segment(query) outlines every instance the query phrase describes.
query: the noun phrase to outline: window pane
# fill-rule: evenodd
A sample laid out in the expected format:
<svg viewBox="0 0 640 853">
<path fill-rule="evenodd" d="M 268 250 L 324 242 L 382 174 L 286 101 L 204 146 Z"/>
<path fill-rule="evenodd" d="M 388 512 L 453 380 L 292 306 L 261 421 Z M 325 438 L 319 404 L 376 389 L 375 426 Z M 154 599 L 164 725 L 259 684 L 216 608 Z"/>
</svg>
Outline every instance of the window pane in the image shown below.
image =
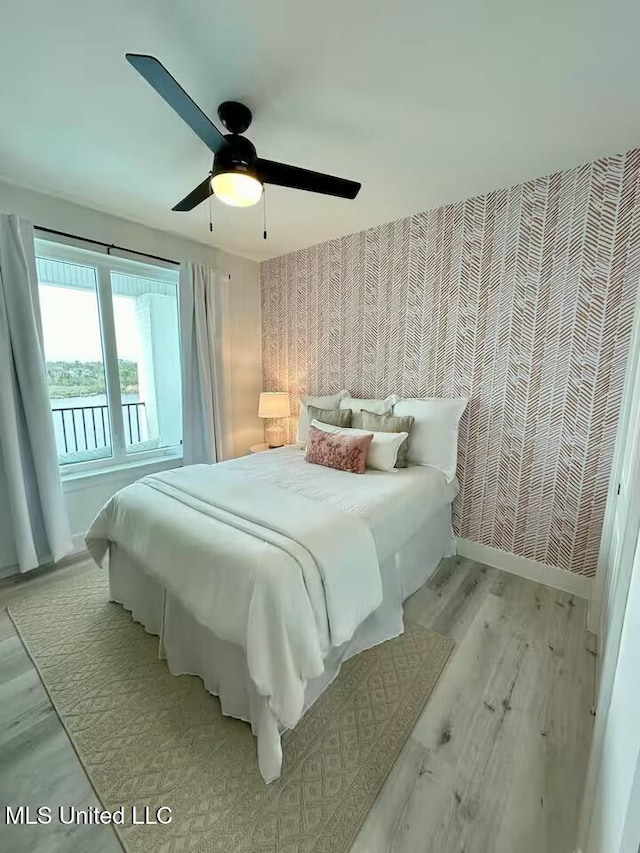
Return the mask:
<svg viewBox="0 0 640 853">
<path fill-rule="evenodd" d="M 177 273 L 175 283 L 113 272 L 111 278 L 123 415 L 125 442 L 129 453 L 180 445 L 182 436 L 181 387 L 177 292 Z"/>
<path fill-rule="evenodd" d="M 45 258 L 37 258 L 37 268 L 47 376 L 57 446 L 60 464 L 106 458 L 112 456 L 108 407 L 96 286 L 96 268 Z"/>
</svg>

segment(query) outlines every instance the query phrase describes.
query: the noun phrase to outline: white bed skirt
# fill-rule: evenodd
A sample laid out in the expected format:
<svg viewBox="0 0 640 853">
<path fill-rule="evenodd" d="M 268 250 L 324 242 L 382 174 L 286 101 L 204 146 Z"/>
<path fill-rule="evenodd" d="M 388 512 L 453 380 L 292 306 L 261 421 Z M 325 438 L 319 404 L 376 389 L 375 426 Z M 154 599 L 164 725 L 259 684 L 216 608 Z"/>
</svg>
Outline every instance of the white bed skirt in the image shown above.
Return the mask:
<svg viewBox="0 0 640 853">
<path fill-rule="evenodd" d="M 159 636 L 159 656 L 165 659 L 172 675 L 190 674 L 200 676 L 207 691 L 219 697 L 223 714 L 249 722 L 256 737 L 259 768 L 266 782 L 279 778 L 282 764 L 281 732 L 276 718 L 270 709 L 267 698 L 259 695 L 250 679 L 244 648 L 222 640 L 198 622 L 175 595 L 166 592 L 160 582 L 151 576 L 121 548 L 111 543 L 109 555 L 110 600 L 122 604 L 149 633 Z M 382 605 L 361 624 L 351 641 L 331 651 L 325 662 L 325 673 L 306 684 L 305 711 L 314 703 L 338 673 L 342 662 L 362 651 L 401 634 L 404 630 L 402 602 L 423 585 L 435 571 L 442 558 L 455 553 L 455 542 L 451 527 L 451 506 L 447 506 L 436 513 L 393 555 L 381 564 L 384 596 Z"/>
</svg>

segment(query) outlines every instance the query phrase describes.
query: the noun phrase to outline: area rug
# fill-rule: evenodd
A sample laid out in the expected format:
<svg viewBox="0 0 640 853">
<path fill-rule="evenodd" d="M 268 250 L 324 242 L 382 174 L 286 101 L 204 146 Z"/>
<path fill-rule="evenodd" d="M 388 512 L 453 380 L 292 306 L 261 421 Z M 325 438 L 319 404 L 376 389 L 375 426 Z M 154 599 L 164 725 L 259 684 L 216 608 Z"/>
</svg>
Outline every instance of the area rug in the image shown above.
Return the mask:
<svg viewBox="0 0 640 853">
<path fill-rule="evenodd" d="M 222 716 L 218 700 L 206 692 L 199 678 L 188 676 L 173 677 L 158 656 L 158 640 L 144 631 L 121 606 L 108 601 L 107 576 L 95 571 L 61 581 L 11 607 L 11 616 L 104 808 L 113 811 L 124 805 L 127 823 L 115 829 L 125 850 L 137 853 L 347 853 L 445 665 L 453 645 L 452 641 L 409 623 L 404 634 L 346 662 L 336 680 L 295 728 L 283 737 L 284 762 L 282 778 L 267 786 L 258 772 L 255 741 L 248 724 Z M 131 825 L 131 807 L 135 805 L 138 818 L 153 817 L 160 806 L 171 808 L 171 822 L 163 825 Z"/>
</svg>

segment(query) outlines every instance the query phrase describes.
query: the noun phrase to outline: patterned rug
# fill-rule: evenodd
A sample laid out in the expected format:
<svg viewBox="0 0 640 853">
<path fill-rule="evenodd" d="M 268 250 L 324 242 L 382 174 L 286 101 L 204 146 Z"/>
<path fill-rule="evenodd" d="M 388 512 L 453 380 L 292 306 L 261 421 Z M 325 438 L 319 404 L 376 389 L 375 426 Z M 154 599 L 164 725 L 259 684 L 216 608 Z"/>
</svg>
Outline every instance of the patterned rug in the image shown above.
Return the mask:
<svg viewBox="0 0 640 853">
<path fill-rule="evenodd" d="M 120 606 L 109 602 L 106 574 L 94 572 L 62 581 L 10 608 L 12 618 L 104 807 L 110 810 L 125 806 L 128 823 L 116 830 L 126 851 L 137 853 L 347 853 L 447 661 L 454 642 L 410 624 L 404 635 L 347 661 L 337 679 L 293 731 L 284 735 L 284 769 L 280 780 L 265 786 L 257 768 L 255 741 L 247 724 L 221 715 L 218 700 L 206 692 L 198 677 L 173 677 L 158 656 L 158 638 L 148 635 Z M 159 805 L 172 808 L 172 823 L 160 826 L 130 825 L 131 806 L 136 805 L 140 816 L 147 805 L 152 816 Z"/>
</svg>

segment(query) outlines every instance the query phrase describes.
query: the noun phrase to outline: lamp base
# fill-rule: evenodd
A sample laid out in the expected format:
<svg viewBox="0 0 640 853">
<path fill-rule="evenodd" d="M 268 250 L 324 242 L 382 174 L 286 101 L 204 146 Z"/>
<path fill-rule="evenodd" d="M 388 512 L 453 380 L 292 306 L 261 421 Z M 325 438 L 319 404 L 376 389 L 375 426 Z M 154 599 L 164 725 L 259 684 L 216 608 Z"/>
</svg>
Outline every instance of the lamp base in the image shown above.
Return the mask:
<svg viewBox="0 0 640 853">
<path fill-rule="evenodd" d="M 264 434 L 266 443 L 268 444 L 270 448 L 276 448 L 284 446 L 285 436 L 285 431 L 281 424 L 276 419 L 269 424 L 270 425 L 265 427 Z"/>
</svg>

